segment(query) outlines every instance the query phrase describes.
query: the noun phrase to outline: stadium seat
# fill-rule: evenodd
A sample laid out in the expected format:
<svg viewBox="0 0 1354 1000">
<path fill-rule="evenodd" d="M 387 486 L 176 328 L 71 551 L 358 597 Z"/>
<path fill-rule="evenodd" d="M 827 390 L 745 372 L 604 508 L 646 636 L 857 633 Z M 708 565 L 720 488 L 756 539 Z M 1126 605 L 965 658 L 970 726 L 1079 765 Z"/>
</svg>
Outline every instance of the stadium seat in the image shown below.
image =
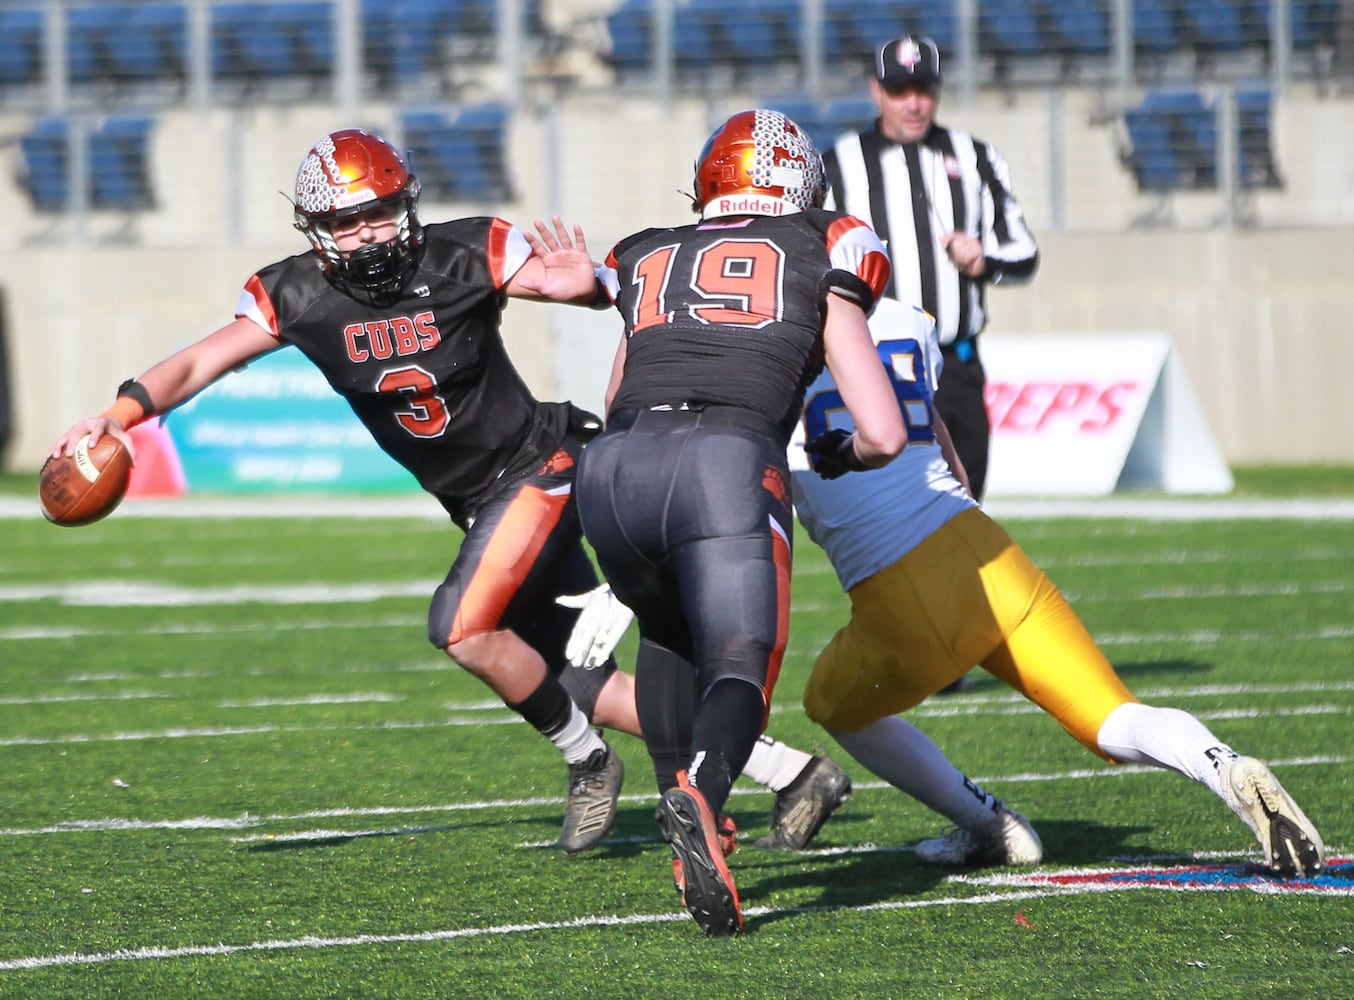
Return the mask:
<svg viewBox="0 0 1354 1000">
<path fill-rule="evenodd" d="M 23 86 L 41 84 L 43 69 L 43 11 L 36 8 L 0 8 L 0 86 Z"/>
<path fill-rule="evenodd" d="M 1155 114 L 1165 121 L 1169 130 L 1172 148 L 1181 166 L 1186 188 L 1208 188 L 1216 185 L 1217 137 L 1215 110 L 1199 90 L 1171 90 L 1149 91 L 1140 107 L 1149 114 Z"/>
<path fill-rule="evenodd" d="M 1125 113 L 1129 145 L 1125 161 L 1134 174 L 1140 190 L 1157 192 L 1212 187 L 1215 183 L 1216 145 L 1207 157 L 1201 154 L 1204 120 L 1212 121 L 1212 111 L 1205 104 L 1201 93 L 1192 91 L 1152 91 L 1145 96 L 1140 106 Z"/>
<path fill-rule="evenodd" d="M 877 47 L 904 34 L 931 37 L 941 50 L 942 61 L 953 56 L 958 36 L 957 0 L 938 0 L 932 3 L 911 2 L 902 4 L 885 0 L 826 0 L 824 10 L 824 51 L 827 62 L 852 62 L 868 66 Z"/>
<path fill-rule="evenodd" d="M 1162 55 L 1184 48 L 1185 44 L 1176 26 L 1175 20 L 1178 3 L 1174 0 L 1133 0 L 1133 40 L 1135 52 L 1139 55 Z"/>
<path fill-rule="evenodd" d="M 93 208 L 132 211 L 152 208 L 155 202 L 150 175 L 149 137 L 154 124 L 152 118 L 136 115 L 110 115 L 103 120 L 91 136 L 89 164 L 91 183 L 90 201 Z"/>
<path fill-rule="evenodd" d="M 1163 118 L 1138 109 L 1127 111 L 1125 117 L 1129 138 L 1129 147 L 1124 161 L 1133 172 L 1139 191 L 1162 193 L 1191 187 L 1190 179 L 1175 155 L 1168 123 Z"/>
<path fill-rule="evenodd" d="M 438 200 L 491 202 L 511 201 L 515 197 L 507 169 L 506 146 L 509 109 L 503 104 L 489 103 L 464 107 L 457 112 L 447 112 L 440 109 L 405 111 L 401 117 L 404 145 L 408 152 L 412 169 L 419 178 L 427 198 Z"/>
<path fill-rule="evenodd" d="M 120 84 L 165 80 L 181 81 L 186 77 L 187 13 L 183 3 L 121 3 L 87 7 L 70 7 L 67 13 L 67 55 L 70 77 L 74 83 Z"/>
<path fill-rule="evenodd" d="M 153 119 L 139 115 L 109 115 L 93 124 L 88 138 L 89 206 L 93 209 L 136 211 L 153 207 L 155 202 L 150 171 L 149 137 L 154 125 Z M 69 150 L 71 129 L 69 120 L 63 116 L 48 116 L 38 120 L 19 141 L 24 163 L 23 182 L 35 210 L 45 213 L 60 213 L 67 209 L 70 198 Z"/>
<path fill-rule="evenodd" d="M 1242 0 L 1192 0 L 1179 8 L 1180 27 L 1184 41 L 1198 53 L 1207 53 L 1235 51 L 1243 49 L 1249 42 L 1243 26 Z"/>
<path fill-rule="evenodd" d="M 652 0 L 627 0 L 605 18 L 611 45 L 605 57 L 610 64 L 620 70 L 633 70 L 649 66 L 652 61 L 652 39 L 653 21 Z"/>
<path fill-rule="evenodd" d="M 44 213 L 59 213 L 66 209 L 69 199 L 69 122 L 63 116 L 49 116 L 37 120 L 29 131 L 20 137 L 20 147 L 23 163 L 21 180 L 35 210 Z"/>
<path fill-rule="evenodd" d="M 1272 93 L 1268 86 L 1253 85 L 1238 88 L 1236 93 L 1238 134 L 1238 173 L 1240 186 L 1244 189 L 1279 188 L 1282 184 L 1273 153 L 1271 130 L 1271 115 Z"/>
<path fill-rule="evenodd" d="M 1185 190 L 1217 187 L 1218 132 L 1216 104 L 1196 90 L 1162 90 L 1147 93 L 1140 106 L 1124 113 L 1130 144 L 1124 161 L 1133 171 L 1141 190 Z M 1240 86 L 1236 92 L 1237 116 L 1238 185 L 1244 190 L 1282 187 L 1272 151 L 1270 112 L 1272 93 L 1267 85 Z"/>
<path fill-rule="evenodd" d="M 264 85 L 277 79 L 302 78 L 317 81 L 331 76 L 334 59 L 334 25 L 332 5 L 322 0 L 306 2 L 282 3 L 224 3 L 211 5 L 211 41 L 213 76 L 218 79 L 240 80 Z"/>
<path fill-rule="evenodd" d="M 1291 39 L 1295 50 L 1308 51 L 1325 45 L 1330 46 L 1335 38 L 1338 22 L 1338 9 L 1340 0 L 1290 0 L 1289 10 Z"/>
<path fill-rule="evenodd" d="M 1035 58 L 1045 55 L 1039 23 L 1039 16 L 1032 0 L 988 0 L 978 7 L 978 43 L 980 53 L 995 58 L 999 76 L 1014 60 Z"/>
<path fill-rule="evenodd" d="M 1111 45 L 1110 6 L 1107 0 L 1054 0 L 1043 8 L 1040 20 L 1043 44 L 1050 54 L 1057 54 L 1066 60 L 1109 55 Z"/>
<path fill-rule="evenodd" d="M 363 20 L 364 61 L 381 86 L 399 81 L 416 79 L 437 70 L 442 59 L 442 40 L 453 28 L 454 5 L 448 0 L 363 0 L 361 8 Z"/>
</svg>

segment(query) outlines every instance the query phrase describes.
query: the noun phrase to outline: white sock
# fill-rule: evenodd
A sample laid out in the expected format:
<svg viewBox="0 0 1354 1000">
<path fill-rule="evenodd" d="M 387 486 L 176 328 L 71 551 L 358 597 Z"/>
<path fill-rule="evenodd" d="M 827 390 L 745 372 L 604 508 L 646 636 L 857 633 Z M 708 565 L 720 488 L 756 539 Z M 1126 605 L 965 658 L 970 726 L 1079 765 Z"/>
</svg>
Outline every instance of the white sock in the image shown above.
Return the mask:
<svg viewBox="0 0 1354 1000">
<path fill-rule="evenodd" d="M 755 742 L 750 758 L 741 773 L 748 778 L 777 792 L 783 790 L 799 775 L 812 759 L 810 755 L 764 735 Z"/>
<path fill-rule="evenodd" d="M 879 720 L 860 732 L 852 733 L 829 730 L 831 734 L 857 761 L 883 780 L 943 815 L 958 826 L 981 830 L 992 821 L 998 801 L 960 772 L 924 733 L 900 717 L 889 716 Z"/>
<path fill-rule="evenodd" d="M 548 736 L 551 741 L 561 752 L 569 764 L 581 763 L 589 758 L 596 750 L 604 748 L 605 744 L 598 731 L 593 728 L 578 706 L 571 701 L 570 715 L 565 725 Z"/>
<path fill-rule="evenodd" d="M 1237 753 L 1219 739 L 1193 715 L 1179 709 L 1154 707 L 1136 703 L 1126 703 L 1113 710 L 1102 725 L 1097 735 L 1097 743 L 1106 754 L 1121 762 L 1147 764 L 1172 770 L 1200 782 L 1222 798 L 1221 763 L 1236 757 Z"/>
</svg>

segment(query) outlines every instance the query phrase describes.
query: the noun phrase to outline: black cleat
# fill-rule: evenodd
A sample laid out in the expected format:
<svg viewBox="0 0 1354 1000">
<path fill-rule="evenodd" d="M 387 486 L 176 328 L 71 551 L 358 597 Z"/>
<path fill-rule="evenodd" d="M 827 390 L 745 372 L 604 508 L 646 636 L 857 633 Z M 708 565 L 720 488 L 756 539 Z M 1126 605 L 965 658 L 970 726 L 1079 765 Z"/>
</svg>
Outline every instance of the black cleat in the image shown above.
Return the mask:
<svg viewBox="0 0 1354 1000">
<path fill-rule="evenodd" d="M 775 850 L 803 850 L 808 846 L 826 821 L 848 798 L 852 788 L 850 776 L 830 758 L 815 755 L 791 784 L 779 792 L 771 812 L 771 832 L 753 842 L 756 847 Z"/>
<path fill-rule="evenodd" d="M 616 814 L 616 807 L 624 777 L 624 764 L 609 745 L 604 743 L 603 748 L 597 750 L 584 762 L 569 765 L 569 788 L 559 844 L 568 855 L 580 852 L 598 844 L 612 828 Z"/>
<path fill-rule="evenodd" d="M 726 937 L 741 934 L 744 926 L 737 890 L 724 858 L 723 844 L 715 818 L 700 792 L 692 786 L 681 786 L 664 792 L 657 809 L 656 818 L 672 851 L 674 860 L 674 877 L 680 877 L 684 905 L 704 932 L 710 936 Z"/>
</svg>

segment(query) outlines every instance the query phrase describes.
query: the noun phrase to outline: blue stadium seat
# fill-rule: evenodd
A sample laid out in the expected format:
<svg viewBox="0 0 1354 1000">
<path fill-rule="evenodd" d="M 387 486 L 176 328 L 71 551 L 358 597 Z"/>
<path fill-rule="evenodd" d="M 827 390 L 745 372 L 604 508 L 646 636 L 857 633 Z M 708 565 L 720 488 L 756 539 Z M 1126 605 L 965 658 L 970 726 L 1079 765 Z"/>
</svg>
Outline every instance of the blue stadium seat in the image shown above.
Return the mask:
<svg viewBox="0 0 1354 1000">
<path fill-rule="evenodd" d="M 1240 0 L 1191 0 L 1179 8 L 1180 26 L 1184 38 L 1191 47 L 1200 52 L 1224 52 L 1242 50 L 1248 43 L 1248 37 L 1243 27 L 1243 14 Z"/>
<path fill-rule="evenodd" d="M 139 115 L 110 115 L 95 123 L 88 138 L 89 206 L 93 209 L 136 211 L 151 208 L 155 203 L 150 168 L 149 137 L 154 125 L 153 119 Z M 48 116 L 38 120 L 19 141 L 24 164 L 23 183 L 36 210 L 45 213 L 59 213 L 66 210 L 70 193 L 69 154 L 71 130 L 69 120 L 63 116 Z"/>
<path fill-rule="evenodd" d="M 1163 193 L 1192 186 L 1192 179 L 1177 158 L 1172 143 L 1169 124 L 1165 118 L 1140 109 L 1132 109 L 1125 114 L 1130 146 L 1125 161 L 1133 173 L 1139 190 L 1145 192 Z"/>
<path fill-rule="evenodd" d="M 442 55 L 442 40 L 452 26 L 453 5 L 447 0 L 363 0 L 362 8 L 363 24 L 364 62 L 382 85 L 395 81 L 415 79 L 438 68 Z"/>
<path fill-rule="evenodd" d="M 1000 63 L 1013 59 L 1037 57 L 1044 54 L 1038 12 L 1032 0 L 988 0 L 979 6 L 978 19 L 979 52 L 994 56 Z"/>
<path fill-rule="evenodd" d="M 618 69 L 631 70 L 649 66 L 652 61 L 652 41 L 653 19 L 652 0 L 627 0 L 607 17 L 606 22 L 611 44 L 610 50 L 606 55 L 607 61 Z"/>
<path fill-rule="evenodd" d="M 450 40 L 457 39 L 456 58 L 491 59 L 497 52 L 498 0 L 361 0 L 360 9 L 363 31 L 363 62 L 366 69 L 376 77 L 378 88 L 399 81 L 411 81 L 440 74 L 446 67 Z M 529 39 L 542 37 L 547 33 L 542 0 L 522 0 L 521 7 L 524 33 Z"/>
<path fill-rule="evenodd" d="M 1198 91 L 1163 90 L 1148 92 L 1138 108 L 1125 112 L 1130 147 L 1125 161 L 1133 171 L 1140 190 L 1151 191 L 1189 190 L 1215 186 L 1216 180 L 1216 133 L 1213 127 L 1213 113 Z M 1211 149 L 1203 152 L 1208 129 L 1213 129 Z"/>
<path fill-rule="evenodd" d="M 186 77 L 187 13 L 182 3 L 119 3 L 88 7 L 70 7 L 67 14 L 67 57 L 71 78 L 74 82 L 111 84 L 169 80 L 181 81 Z"/>
<path fill-rule="evenodd" d="M 215 4 L 211 6 L 211 41 L 213 76 L 219 79 L 243 80 L 263 84 L 274 80 L 299 77 L 315 80 L 329 77 L 333 70 L 334 55 L 333 40 L 334 26 L 332 5 L 321 0 L 309 2 L 277 3 L 256 2 Z"/>
<path fill-rule="evenodd" d="M 1236 93 L 1238 126 L 1238 174 L 1241 187 L 1247 189 L 1283 187 L 1274 157 L 1271 130 L 1272 91 L 1267 85 L 1252 85 L 1238 88 Z"/>
<path fill-rule="evenodd" d="M 1162 55 L 1185 47 L 1185 43 L 1177 29 L 1175 21 L 1175 13 L 1178 6 L 1177 0 L 1133 0 L 1133 40 L 1136 53 L 1140 55 Z"/>
<path fill-rule="evenodd" d="M 1290 31 L 1293 47 L 1300 51 L 1309 51 L 1323 45 L 1330 45 L 1336 36 L 1339 0 L 1290 0 Z"/>
<path fill-rule="evenodd" d="M 110 115 L 103 120 L 91 136 L 89 163 L 91 183 L 90 201 L 93 208 L 132 211 L 152 208 L 155 202 L 150 172 L 149 138 L 155 122 L 150 117 L 135 115 Z"/>
<path fill-rule="evenodd" d="M 38 119 L 27 133 L 20 137 L 20 145 L 23 161 L 22 181 L 35 210 L 44 213 L 59 213 L 66 209 L 69 198 L 69 124 L 66 118 L 58 115 Z"/>
<path fill-rule="evenodd" d="M 823 39 L 825 58 L 830 62 L 852 62 L 869 65 L 878 46 L 906 34 L 933 38 L 941 51 L 942 63 L 953 57 L 958 35 L 957 0 L 937 0 L 931 3 L 913 2 L 899 3 L 888 0 L 826 0 L 824 11 L 824 30 Z"/>
<path fill-rule="evenodd" d="M 1110 9 L 1108 0 L 1054 0 L 1045 7 L 1041 24 L 1046 25 L 1043 34 L 1043 46 L 1052 52 L 1065 57 L 1076 58 L 1107 56 L 1110 52 L 1111 40 Z"/>
<path fill-rule="evenodd" d="M 506 144 L 510 113 L 506 105 L 490 103 L 465 107 L 458 112 L 413 109 L 401 115 L 404 142 L 413 171 L 419 178 L 427 197 L 438 200 L 509 201 L 515 197 L 507 169 Z"/>
<path fill-rule="evenodd" d="M 42 80 L 43 68 L 43 11 L 36 8 L 0 8 L 0 86 L 19 86 L 39 84 Z"/>
</svg>

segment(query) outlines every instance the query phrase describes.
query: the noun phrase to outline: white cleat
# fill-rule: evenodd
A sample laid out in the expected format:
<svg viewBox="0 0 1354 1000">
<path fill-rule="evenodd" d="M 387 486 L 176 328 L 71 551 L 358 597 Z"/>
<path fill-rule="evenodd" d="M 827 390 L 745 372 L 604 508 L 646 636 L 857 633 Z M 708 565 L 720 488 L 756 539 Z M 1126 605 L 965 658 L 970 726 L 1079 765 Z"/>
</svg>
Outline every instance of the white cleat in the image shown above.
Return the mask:
<svg viewBox="0 0 1354 1000">
<path fill-rule="evenodd" d="M 1265 765 L 1252 757 L 1236 757 L 1222 765 L 1224 800 L 1252 830 L 1264 851 L 1266 864 L 1277 874 L 1284 877 L 1310 877 L 1319 873 L 1324 865 L 1325 848 L 1318 831 Z"/>
<path fill-rule="evenodd" d="M 1025 866 L 1038 864 L 1043 856 L 1041 840 L 1027 818 L 1006 808 L 999 802 L 992 823 L 987 829 L 955 828 L 945 835 L 921 841 L 914 847 L 917 858 L 926 864 L 951 867 Z"/>
</svg>

